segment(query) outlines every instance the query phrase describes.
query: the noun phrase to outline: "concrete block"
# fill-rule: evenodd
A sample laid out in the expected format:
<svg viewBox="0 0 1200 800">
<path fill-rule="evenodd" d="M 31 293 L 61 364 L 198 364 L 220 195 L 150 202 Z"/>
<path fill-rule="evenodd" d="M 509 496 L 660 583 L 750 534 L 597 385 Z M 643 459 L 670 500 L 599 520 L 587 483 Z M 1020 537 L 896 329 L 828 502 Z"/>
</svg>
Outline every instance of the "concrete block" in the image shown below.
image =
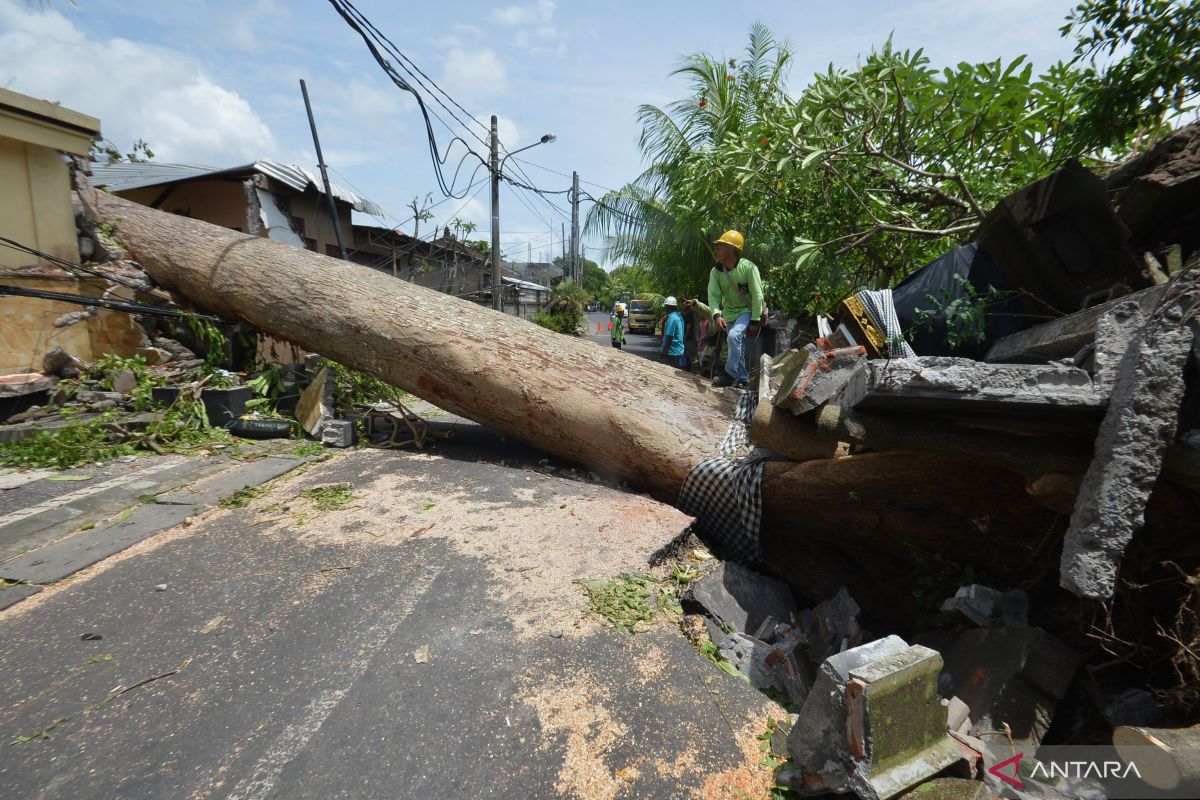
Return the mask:
<svg viewBox="0 0 1200 800">
<path fill-rule="evenodd" d="M 786 584 L 735 563 L 724 562 L 692 582 L 683 599 L 699 604 L 710 614 L 729 625 L 734 630 L 745 633 L 757 631 L 767 616 L 782 621 L 790 621 L 797 608 L 790 589 Z"/>
<path fill-rule="evenodd" d="M 1025 627 L 1028 623 L 1028 598 L 1025 592 L 1021 590 L 1002 592 L 983 585 L 974 584 L 959 588 L 954 597 L 946 600 L 941 607 L 941 611 L 954 614 L 969 624 L 980 627 Z"/>
<path fill-rule="evenodd" d="M 1156 310 L 1132 338 L 1122 359 L 1109 404 L 1094 444 L 1095 455 L 1081 485 L 1064 542 L 1060 565 L 1060 585 L 1080 596 L 1101 600 L 1112 598 L 1119 565 L 1129 541 L 1144 522 L 1144 512 L 1162 466 L 1164 454 L 1176 437 L 1179 409 L 1185 394 L 1184 372 L 1193 344 L 1193 332 L 1182 320 L 1195 310 L 1185 292 L 1181 297 Z M 1200 271 L 1190 271 L 1180 279 L 1200 277 Z"/>
<path fill-rule="evenodd" d="M 1091 377 L 1085 370 L 1059 364 L 1034 365 L 990 364 L 962 358 L 928 356 L 901 360 L 873 360 L 868 363 L 867 388 L 861 407 L 919 411 L 935 411 L 947 409 L 979 411 L 1060 408 L 1098 411 L 1104 408 L 1108 396 L 1095 391 Z"/>
<path fill-rule="evenodd" d="M 355 438 L 355 426 L 352 421 L 344 420 L 328 420 L 320 430 L 320 440 L 324 446 L 341 448 L 353 446 Z"/>
<path fill-rule="evenodd" d="M 847 685 L 848 714 L 847 727 L 853 766 L 850 780 L 853 791 L 865 800 L 885 800 L 935 775 L 959 759 L 958 746 L 947 734 L 947 717 L 939 699 L 937 689 L 943 658 L 935 651 L 919 645 L 912 646 L 852 670 Z"/>
<path fill-rule="evenodd" d="M 1005 724 L 1011 729 L 1014 745 L 1034 751 L 1050 725 L 1057 702 L 1065 693 L 1080 662 L 1079 654 L 1039 628 L 977 628 L 962 632 L 942 653 L 945 664 L 941 678 L 944 692 L 958 697 L 969 707 L 973 724 L 970 733 L 977 736 L 985 732 L 1001 730 Z"/>
<path fill-rule="evenodd" d="M 851 671 L 888 656 L 904 651 L 909 645 L 898 636 L 889 636 L 831 656 L 823 662 L 788 738 L 788 748 L 798 772 L 800 785 L 792 785 L 806 792 L 816 793 L 830 791 L 842 793 L 850 791 L 848 762 L 851 755 L 847 727 L 848 712 L 847 689 Z"/>
</svg>

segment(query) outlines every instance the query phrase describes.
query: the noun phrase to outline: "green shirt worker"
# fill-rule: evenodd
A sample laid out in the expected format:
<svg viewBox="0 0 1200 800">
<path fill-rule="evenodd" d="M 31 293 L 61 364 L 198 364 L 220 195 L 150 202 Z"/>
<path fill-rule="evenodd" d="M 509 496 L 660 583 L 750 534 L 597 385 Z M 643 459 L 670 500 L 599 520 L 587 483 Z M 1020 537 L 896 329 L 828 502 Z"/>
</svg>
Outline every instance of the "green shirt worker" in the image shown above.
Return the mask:
<svg viewBox="0 0 1200 800">
<path fill-rule="evenodd" d="M 727 230 L 715 243 L 716 266 L 709 272 L 708 297 L 715 325 L 728 334 L 728 356 L 724 370 L 713 379 L 713 386 L 723 387 L 748 388 L 749 374 L 745 361 L 745 341 L 747 336 L 757 336 L 761 327 L 763 307 L 763 295 L 759 268 L 751 261 L 740 256 L 744 246 L 744 237 L 737 230 Z"/>
</svg>

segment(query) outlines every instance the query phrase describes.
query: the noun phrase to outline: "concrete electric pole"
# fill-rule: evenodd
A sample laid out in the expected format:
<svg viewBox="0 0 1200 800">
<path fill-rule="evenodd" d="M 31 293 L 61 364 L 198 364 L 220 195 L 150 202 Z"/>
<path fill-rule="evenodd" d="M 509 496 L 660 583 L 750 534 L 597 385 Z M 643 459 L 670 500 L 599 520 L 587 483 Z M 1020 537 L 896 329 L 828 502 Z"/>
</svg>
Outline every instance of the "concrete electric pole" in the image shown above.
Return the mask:
<svg viewBox="0 0 1200 800">
<path fill-rule="evenodd" d="M 557 136 L 550 134 L 545 134 L 536 142 L 508 153 L 503 159 L 499 159 L 499 146 L 497 130 L 498 120 L 497 115 L 492 115 L 490 130 L 490 161 L 492 200 L 491 244 L 492 252 L 492 307 L 496 310 L 502 310 L 502 304 L 499 232 L 499 187 L 504 161 L 517 153 L 535 146 L 555 141 Z"/>
<path fill-rule="evenodd" d="M 502 310 L 500 258 L 499 202 L 499 184 L 500 178 L 498 154 L 499 145 L 497 131 L 498 120 L 496 115 L 492 115 L 490 129 L 491 206 L 491 245 L 492 267 L 492 308 L 496 310 Z"/>
<path fill-rule="evenodd" d="M 576 283 L 581 283 L 582 267 L 579 256 L 579 180 L 577 171 L 573 171 L 573 179 L 571 196 L 572 212 L 571 250 L 570 254 L 571 276 Z"/>
</svg>

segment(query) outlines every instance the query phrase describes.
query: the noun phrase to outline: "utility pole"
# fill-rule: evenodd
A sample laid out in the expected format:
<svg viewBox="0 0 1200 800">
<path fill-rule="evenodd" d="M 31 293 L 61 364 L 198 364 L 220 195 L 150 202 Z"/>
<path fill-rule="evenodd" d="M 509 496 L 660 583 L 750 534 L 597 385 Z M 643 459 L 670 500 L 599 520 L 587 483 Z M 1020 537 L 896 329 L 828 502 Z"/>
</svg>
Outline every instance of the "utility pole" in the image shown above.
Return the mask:
<svg viewBox="0 0 1200 800">
<path fill-rule="evenodd" d="M 325 192 L 328 202 L 336 241 L 343 260 L 349 260 L 347 252 L 343 242 L 335 201 L 327 174 L 326 166 L 323 157 L 313 114 L 305 82 L 300 78 L 300 84 L 315 147 Z"/>
<path fill-rule="evenodd" d="M 579 283 L 582 270 L 582 265 L 579 258 L 579 179 L 577 171 L 573 171 L 573 179 L 571 196 L 572 204 L 572 222 L 570 262 L 572 279 Z"/>
<path fill-rule="evenodd" d="M 564 261 L 564 271 L 567 267 L 567 243 L 565 231 L 565 222 L 560 224 L 561 229 L 562 243 L 563 248 L 562 253 Z M 567 277 L 571 277 L 568 274 Z"/>
<path fill-rule="evenodd" d="M 499 185 L 500 179 L 498 153 L 498 135 L 497 130 L 498 120 L 496 115 L 492 115 L 490 122 L 491 205 L 492 293 L 492 308 L 502 311 L 499 230 Z"/>
</svg>

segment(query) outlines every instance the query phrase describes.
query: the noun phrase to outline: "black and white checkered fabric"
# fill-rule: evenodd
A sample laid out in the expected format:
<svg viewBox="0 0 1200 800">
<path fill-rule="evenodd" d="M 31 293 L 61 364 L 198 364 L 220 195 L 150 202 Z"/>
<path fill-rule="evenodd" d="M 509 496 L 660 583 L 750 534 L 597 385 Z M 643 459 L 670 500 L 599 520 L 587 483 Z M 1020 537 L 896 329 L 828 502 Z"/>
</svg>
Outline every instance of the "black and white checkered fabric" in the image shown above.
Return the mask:
<svg viewBox="0 0 1200 800">
<path fill-rule="evenodd" d="M 720 450 L 721 455 L 737 456 L 752 447 L 749 434 L 749 428 L 758 400 L 758 396 L 756 392 L 748 390 L 743 393 L 736 406 L 733 417 L 733 421 L 722 442 Z"/>
<path fill-rule="evenodd" d="M 698 463 L 686 477 L 680 491 L 678 506 L 684 512 L 695 517 L 694 530 L 721 557 L 750 566 L 757 564 L 761 556 L 759 533 L 761 518 L 761 493 L 762 459 L 745 453 L 752 448 L 749 436 L 749 425 L 757 404 L 757 393 L 748 390 L 741 396 L 734 413 L 734 419 L 720 447 L 721 455 Z"/>
<path fill-rule="evenodd" d="M 889 358 L 916 358 L 915 352 L 904 338 L 903 331 L 896 313 L 891 289 L 863 290 L 856 294 L 883 330 L 887 340 Z"/>
</svg>

